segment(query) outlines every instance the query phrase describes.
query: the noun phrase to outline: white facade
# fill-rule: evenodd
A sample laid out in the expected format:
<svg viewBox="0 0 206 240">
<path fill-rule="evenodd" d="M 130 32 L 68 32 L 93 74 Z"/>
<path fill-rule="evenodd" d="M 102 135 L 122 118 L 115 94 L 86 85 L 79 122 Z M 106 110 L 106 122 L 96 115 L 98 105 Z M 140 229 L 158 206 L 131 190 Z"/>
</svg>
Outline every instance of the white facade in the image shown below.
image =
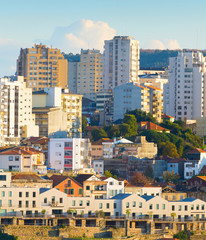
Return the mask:
<svg viewBox="0 0 206 240">
<path fill-rule="evenodd" d="M 93 161 L 93 167 L 96 174 L 98 174 L 103 175 L 104 173 L 104 160 L 96 159 L 94 160 Z"/>
<path fill-rule="evenodd" d="M 169 91 L 169 95 L 167 100 L 169 112 L 166 113 L 178 119 L 186 120 L 187 119 L 194 119 L 206 116 L 206 109 L 205 105 L 206 99 L 206 93 L 205 88 L 206 80 L 206 59 L 202 53 L 196 52 L 179 52 L 177 57 L 169 58 L 169 85 L 168 87 Z"/>
<path fill-rule="evenodd" d="M 0 108 L 3 113 L 4 121 L 4 126 L 3 133 L 4 131 L 5 144 L 17 144 L 20 138 L 22 137 L 26 138 L 30 136 L 38 136 L 38 126 L 35 125 L 34 120 L 32 114 L 32 88 L 26 88 L 26 84 L 23 77 L 18 77 L 16 81 L 12 81 L 8 78 L 0 78 Z M 23 133 L 21 128 L 27 125 L 31 130 L 26 133 L 31 135 L 27 135 Z"/>
<path fill-rule="evenodd" d="M 106 181 L 107 183 L 107 198 L 110 198 L 118 194 L 123 193 L 124 193 L 124 181 L 119 181 L 111 177 L 108 178 L 103 181 Z"/>
<path fill-rule="evenodd" d="M 78 169 L 80 169 L 91 166 L 91 144 L 89 139 L 75 138 L 53 138 L 55 139 L 50 139 L 48 146 L 48 166 L 57 170 L 61 170 L 70 171 Z"/>
<path fill-rule="evenodd" d="M 114 115 L 113 120 L 115 121 L 119 119 L 123 119 L 125 113 L 128 111 L 134 110 L 138 108 L 139 109 L 148 113 L 150 112 L 150 103 L 149 90 L 148 88 L 136 85 L 132 82 L 131 83 L 127 83 L 123 85 L 114 88 Z"/>
<path fill-rule="evenodd" d="M 134 83 L 138 82 L 139 60 L 139 42 L 132 37 L 128 36 L 116 36 L 111 40 L 106 40 L 104 48 L 104 65 L 105 89 L 113 89 L 113 88 L 129 82 L 134 82 Z"/>
</svg>

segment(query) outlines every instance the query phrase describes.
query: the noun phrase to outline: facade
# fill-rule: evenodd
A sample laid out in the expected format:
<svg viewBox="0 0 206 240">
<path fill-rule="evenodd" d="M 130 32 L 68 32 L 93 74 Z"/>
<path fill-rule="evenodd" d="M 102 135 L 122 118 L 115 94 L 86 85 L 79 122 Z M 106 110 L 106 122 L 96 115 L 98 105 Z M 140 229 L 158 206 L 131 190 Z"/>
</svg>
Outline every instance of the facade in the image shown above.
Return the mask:
<svg viewBox="0 0 206 240">
<path fill-rule="evenodd" d="M 93 50 L 95 49 L 91 50 L 81 50 L 80 58 L 80 62 L 77 63 L 77 93 L 82 95 L 87 98 L 94 100 L 96 99 L 96 94 L 99 92 L 103 91 L 104 87 L 104 65 L 103 54 L 101 54 L 99 50 Z"/>
<path fill-rule="evenodd" d="M 68 176 L 60 175 L 52 175 L 49 179 L 53 181 L 53 188 L 55 188 L 62 192 L 66 193 L 68 197 L 81 197 L 82 195 L 82 185 L 80 184 L 72 178 Z"/>
<path fill-rule="evenodd" d="M 202 53 L 198 52 L 179 52 L 177 57 L 169 58 L 169 65 L 170 68 L 169 73 L 169 99 L 168 97 L 169 110 L 168 114 L 178 119 L 186 120 L 189 119 L 194 119 L 206 116 L 205 99 L 206 95 L 205 86 L 205 79 L 206 77 L 205 72 L 206 62 L 205 58 Z"/>
<path fill-rule="evenodd" d="M 28 87 L 35 91 L 40 90 L 46 87 L 60 87 L 64 88 L 67 87 L 67 75 L 68 70 L 67 61 L 61 53 L 59 49 L 49 48 L 44 45 L 39 45 L 35 44 L 32 48 L 21 49 L 20 54 L 17 61 L 17 76 L 24 76 L 27 86 Z"/>
<path fill-rule="evenodd" d="M 150 99 L 149 90 L 148 88 L 136 85 L 135 85 L 134 81 L 130 83 L 122 84 L 123 85 L 114 88 L 114 116 L 113 120 L 115 121 L 119 119 L 123 119 L 124 115 L 127 111 L 135 110 L 137 108 L 148 113 L 150 112 Z"/>
<path fill-rule="evenodd" d="M 18 144 L 21 138 L 25 138 L 31 136 L 38 136 L 38 126 L 35 125 L 34 120 L 32 114 L 32 94 L 31 89 L 27 88 L 23 77 L 18 77 L 17 80 L 12 82 L 10 78 L 0 78 L 0 107 L 2 112 L 0 116 L 4 118 L 2 127 L 3 132 L 4 142 L 5 145 L 10 145 L 10 144 L 14 145 Z M 25 126 L 29 126 L 26 132 L 23 131 Z"/>
<path fill-rule="evenodd" d="M 29 172 L 39 172 L 46 173 L 46 166 L 44 165 L 45 161 L 45 158 L 43 153 L 33 148 L 23 147 L 15 147 L 17 148 L 7 149 L 3 150 L 5 151 L 0 152 L 0 169 L 12 171 Z"/>
<path fill-rule="evenodd" d="M 102 159 L 94 159 L 93 162 L 93 167 L 96 174 L 100 174 L 102 176 L 104 173 L 104 160 Z"/>
<path fill-rule="evenodd" d="M 66 131 L 68 136 L 71 137 L 81 137 L 82 131 L 82 96 L 77 94 L 71 94 L 68 89 L 62 89 L 59 87 L 49 87 L 39 91 L 34 91 L 32 96 L 33 100 L 33 111 L 37 108 L 46 108 L 50 109 L 54 108 L 58 109 L 59 107 L 59 117 L 58 115 L 59 120 L 55 120 L 56 122 L 56 131 L 60 130 L 61 131 Z M 63 119 L 62 121 L 61 119 L 61 114 Z"/>
<path fill-rule="evenodd" d="M 70 90 L 72 94 L 76 94 L 77 92 L 77 66 L 78 62 L 68 62 L 68 87 Z"/>
<path fill-rule="evenodd" d="M 91 144 L 89 139 L 75 138 L 53 138 L 55 139 L 50 139 L 48 147 L 48 163 L 49 167 L 59 170 L 71 171 L 77 169 L 86 168 L 91 166 Z"/>
<path fill-rule="evenodd" d="M 189 179 L 194 176 L 199 174 L 202 169 L 205 164 L 206 166 L 206 151 L 197 148 L 193 150 L 188 153 L 187 152 L 187 157 L 185 162 L 184 165 L 184 179 Z"/>
<path fill-rule="evenodd" d="M 147 86 L 148 90 L 149 88 L 150 102 L 150 112 L 152 115 L 157 121 L 158 122 L 162 122 L 163 106 L 163 90 L 160 89 L 152 86 Z"/>
<path fill-rule="evenodd" d="M 128 36 L 116 36 L 111 40 L 106 40 L 104 48 L 104 65 L 105 89 L 112 89 L 116 87 L 126 83 L 131 82 L 138 83 L 139 59 L 139 42 L 132 37 Z"/>
<path fill-rule="evenodd" d="M 124 181 L 120 181 L 111 177 L 104 179 L 105 182 L 107 182 L 107 198 L 111 198 L 118 194 L 124 193 Z"/>
<path fill-rule="evenodd" d="M 32 109 L 33 114 L 35 114 L 35 123 L 38 127 L 39 125 L 39 136 L 42 137 L 46 136 L 47 137 L 67 137 L 67 114 L 59 107 L 36 107 Z"/>
</svg>

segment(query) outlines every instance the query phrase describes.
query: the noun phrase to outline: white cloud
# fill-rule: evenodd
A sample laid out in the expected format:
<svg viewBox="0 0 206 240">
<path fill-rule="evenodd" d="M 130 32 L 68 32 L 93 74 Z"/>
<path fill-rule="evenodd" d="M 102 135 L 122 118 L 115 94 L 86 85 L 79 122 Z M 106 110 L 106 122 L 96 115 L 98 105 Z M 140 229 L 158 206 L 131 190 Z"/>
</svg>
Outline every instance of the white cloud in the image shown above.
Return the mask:
<svg viewBox="0 0 206 240">
<path fill-rule="evenodd" d="M 67 52 L 71 52 L 76 53 L 80 52 L 81 48 L 85 49 L 92 48 L 98 49 L 102 51 L 103 51 L 104 41 L 104 40 L 108 40 L 112 38 L 116 35 L 116 30 L 110 27 L 106 22 L 100 21 L 95 21 L 97 22 L 90 20 L 82 19 L 66 27 L 57 27 L 54 32 L 50 40 L 50 43 L 55 47 L 59 48 L 64 51 Z"/>
<path fill-rule="evenodd" d="M 172 50 L 180 49 L 181 48 L 177 40 L 173 39 L 166 39 L 162 41 L 158 40 L 153 40 L 149 41 L 148 48 L 151 49 L 158 49 L 163 50 L 167 49 Z"/>
</svg>

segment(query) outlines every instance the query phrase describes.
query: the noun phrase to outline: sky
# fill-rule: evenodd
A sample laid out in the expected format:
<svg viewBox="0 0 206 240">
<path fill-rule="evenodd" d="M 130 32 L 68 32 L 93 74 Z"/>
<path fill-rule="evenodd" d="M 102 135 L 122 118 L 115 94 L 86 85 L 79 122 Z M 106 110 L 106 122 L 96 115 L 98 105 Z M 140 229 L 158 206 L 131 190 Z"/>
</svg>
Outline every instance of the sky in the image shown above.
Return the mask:
<svg viewBox="0 0 206 240">
<path fill-rule="evenodd" d="M 93 48 L 103 50 L 104 40 L 112 39 L 115 35 L 128 35 L 132 36 L 139 41 L 141 49 L 181 49 L 185 48 L 198 49 L 206 49 L 206 16 L 205 12 L 206 4 L 206 0 L 175 0 L 171 1 L 165 0 L 83 0 L 5 0 L 0 0 L 0 77 L 7 75 L 15 74 L 16 68 L 16 62 L 21 48 L 32 47 L 34 43 L 40 43 L 59 48 L 66 53 L 72 52 L 79 53 L 82 47 L 84 49 Z"/>
</svg>

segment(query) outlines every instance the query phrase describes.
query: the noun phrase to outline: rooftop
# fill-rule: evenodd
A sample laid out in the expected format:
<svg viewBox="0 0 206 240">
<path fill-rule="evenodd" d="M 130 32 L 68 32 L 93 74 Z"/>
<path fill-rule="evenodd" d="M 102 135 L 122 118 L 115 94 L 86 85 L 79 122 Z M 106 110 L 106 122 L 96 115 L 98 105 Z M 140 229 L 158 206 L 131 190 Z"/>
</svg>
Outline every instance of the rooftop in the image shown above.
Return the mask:
<svg viewBox="0 0 206 240">
<path fill-rule="evenodd" d="M 130 196 L 132 194 L 127 194 L 122 193 L 118 194 L 111 198 L 112 199 L 117 199 L 121 200 L 126 198 Z"/>
<path fill-rule="evenodd" d="M 149 130 L 164 131 L 169 131 L 171 130 L 162 127 L 158 125 L 151 122 L 146 122 L 148 121 L 144 122 L 140 122 L 141 128 L 142 130 L 147 129 L 145 130 Z"/>
<path fill-rule="evenodd" d="M 147 201 L 148 201 L 156 196 L 150 196 L 142 195 L 141 197 Z"/>
</svg>

